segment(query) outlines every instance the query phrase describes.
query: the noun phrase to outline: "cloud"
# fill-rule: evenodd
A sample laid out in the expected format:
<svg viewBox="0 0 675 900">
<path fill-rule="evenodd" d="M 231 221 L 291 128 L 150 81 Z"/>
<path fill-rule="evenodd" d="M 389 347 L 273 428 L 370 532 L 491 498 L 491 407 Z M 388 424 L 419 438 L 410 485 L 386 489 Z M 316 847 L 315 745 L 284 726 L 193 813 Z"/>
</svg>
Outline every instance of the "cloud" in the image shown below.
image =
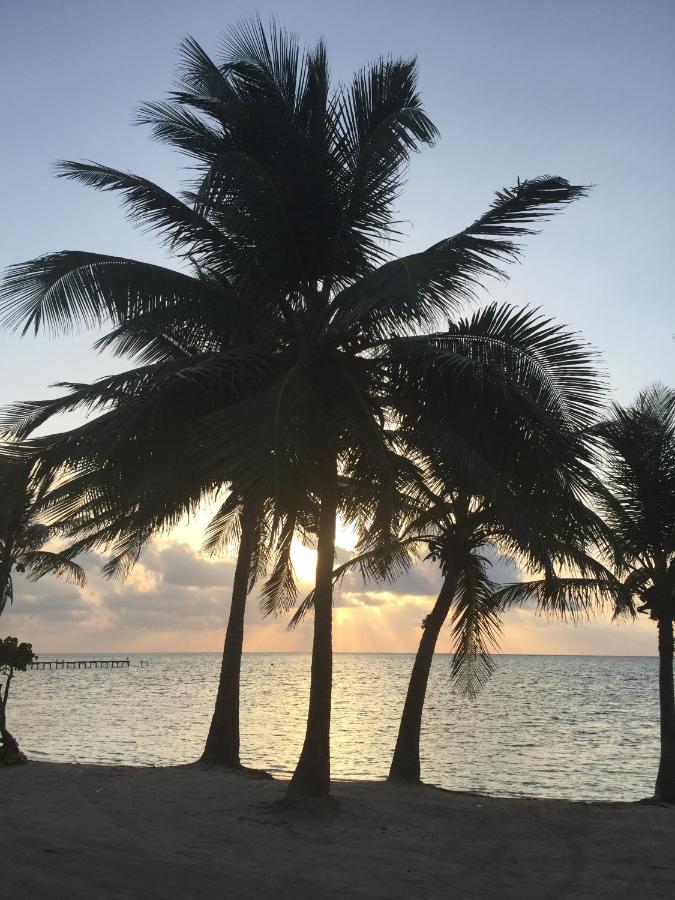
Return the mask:
<svg viewBox="0 0 675 900">
<path fill-rule="evenodd" d="M 494 583 L 501 584 L 522 580 L 522 574 L 516 563 L 512 560 L 506 557 L 501 556 L 492 546 L 482 551 L 484 556 L 486 556 L 490 562 L 490 566 L 488 572 L 488 576 Z"/>
<path fill-rule="evenodd" d="M 386 593 L 427 599 L 437 596 L 442 583 L 442 576 L 438 564 L 430 560 L 420 559 L 406 572 L 386 586 Z M 519 580 L 521 576 L 517 565 L 511 560 L 499 555 L 493 547 L 489 546 L 480 551 L 490 562 L 488 574 L 495 583 L 505 583 Z M 383 594 L 383 587 L 364 581 L 358 571 L 347 573 L 340 583 L 339 590 L 350 596 L 359 594 L 380 598 Z M 343 562 L 349 560 L 349 554 L 338 554 L 338 561 Z M 378 601 L 373 601 L 373 606 Z"/>
<path fill-rule="evenodd" d="M 212 561 L 198 556 L 187 544 L 174 544 L 157 552 L 153 560 L 153 565 L 156 571 L 160 573 L 163 582 L 170 585 L 178 585 L 194 587 L 216 587 L 231 591 L 234 572 L 234 561 Z"/>
<path fill-rule="evenodd" d="M 106 559 L 95 553 L 86 553 L 80 561 L 87 573 L 87 585 L 81 589 L 47 576 L 33 585 L 20 575 L 15 576 L 15 605 L 0 619 L 0 630 L 20 632 L 29 640 L 44 642 L 55 649 L 68 649 L 80 640 L 80 647 L 107 644 L 110 648 L 129 641 L 140 632 L 150 639 L 156 634 L 225 630 L 235 563 L 229 560 L 214 562 L 201 558 L 185 544 L 170 544 L 160 548 L 152 544 L 125 582 L 105 579 L 100 570 Z"/>
<path fill-rule="evenodd" d="M 15 604 L 0 617 L 0 634 L 16 634 L 20 639 L 32 641 L 37 652 L 220 650 L 227 622 L 235 561 L 230 559 L 214 561 L 204 558 L 189 544 L 164 540 L 150 545 L 126 582 L 106 580 L 99 572 L 106 559 L 94 553 L 85 554 L 81 560 L 89 579 L 84 590 L 48 577 L 33 585 L 18 574 L 15 579 Z M 414 652 L 419 642 L 422 620 L 428 613 L 440 588 L 441 576 L 436 563 L 420 561 L 391 585 L 365 584 L 356 573 L 345 578 L 336 592 L 334 642 L 336 651 Z M 643 621 L 621 628 L 600 620 L 575 627 L 539 617 L 530 609 L 515 609 L 504 618 L 503 652 L 596 653 L 656 653 L 656 640 L 651 623 Z M 307 650 L 311 648 L 312 620 L 310 615 L 294 632 L 286 630 L 290 615 L 263 619 L 258 607 L 258 595 L 254 593 L 247 602 L 245 648 L 251 650 Z M 518 568 L 489 549 L 486 554 L 494 561 L 491 576 L 497 582 L 517 580 Z M 437 648 L 443 652 L 450 649 L 449 629 L 445 627 Z M 337 561 L 349 559 L 349 551 L 340 550 Z"/>
<path fill-rule="evenodd" d="M 19 576 L 14 581 L 15 603 L 6 614 L 8 619 L 10 612 L 17 621 L 28 623 L 34 620 L 53 622 L 65 621 L 71 623 L 82 621 L 89 613 L 89 606 L 85 601 L 80 590 L 74 586 L 60 583 L 50 584 L 44 579 L 36 583 L 31 583 Z"/>
</svg>

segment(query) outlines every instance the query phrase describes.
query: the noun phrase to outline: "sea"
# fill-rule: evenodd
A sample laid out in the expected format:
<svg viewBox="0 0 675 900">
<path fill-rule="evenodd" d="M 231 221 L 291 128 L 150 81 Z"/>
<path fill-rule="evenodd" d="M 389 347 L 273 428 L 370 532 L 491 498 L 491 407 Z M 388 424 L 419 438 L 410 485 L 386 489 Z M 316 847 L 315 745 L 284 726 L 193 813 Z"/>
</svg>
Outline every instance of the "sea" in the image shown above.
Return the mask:
<svg viewBox="0 0 675 900">
<path fill-rule="evenodd" d="M 475 701 L 453 692 L 450 682 L 450 656 L 437 654 L 432 668 L 424 717 L 421 749 L 423 780 L 445 788 L 514 797 L 566 798 L 572 800 L 634 800 L 652 795 L 659 750 L 657 658 L 499 655 L 492 680 Z M 131 654 L 129 668 L 33 670 L 15 675 L 8 704 L 8 725 L 31 759 L 138 766 L 167 766 L 194 762 L 200 755 L 210 721 L 219 673 L 219 653 L 173 653 L 169 654 Z M 332 774 L 335 779 L 383 779 L 387 774 L 413 658 L 410 654 L 335 654 L 332 723 Z M 291 774 L 302 745 L 308 697 L 310 658 L 308 654 L 244 654 L 242 674 L 241 762 L 284 778 Z M 79 654 L 58 659 L 126 658 L 126 654 Z"/>
</svg>

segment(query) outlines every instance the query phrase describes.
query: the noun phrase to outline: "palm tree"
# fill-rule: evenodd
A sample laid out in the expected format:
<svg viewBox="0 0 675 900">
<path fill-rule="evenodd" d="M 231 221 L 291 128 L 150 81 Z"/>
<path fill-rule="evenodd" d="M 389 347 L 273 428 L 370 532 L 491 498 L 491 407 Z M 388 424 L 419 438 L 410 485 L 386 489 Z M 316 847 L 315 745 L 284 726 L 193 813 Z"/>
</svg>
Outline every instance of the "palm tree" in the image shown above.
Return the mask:
<svg viewBox="0 0 675 900">
<path fill-rule="evenodd" d="M 498 643 L 501 608 L 494 598 L 499 588 L 489 578 L 490 560 L 485 551 L 492 546 L 536 570 L 572 562 L 597 572 L 583 550 L 590 539 L 597 538 L 600 522 L 580 501 L 594 483 L 586 464 L 593 458 L 591 445 L 579 432 L 591 422 L 603 390 L 593 365 L 593 354 L 574 335 L 533 311 L 492 304 L 467 319 L 451 323 L 447 332 L 395 344 L 392 350 L 392 407 L 398 414 L 396 434 L 424 473 L 424 482 L 407 484 L 407 501 L 400 502 L 402 528 L 394 543 L 372 533 L 365 539 L 363 552 L 334 572 L 335 580 L 357 565 L 365 577 L 378 580 L 396 578 L 422 547 L 440 567 L 443 579 L 437 600 L 423 624 L 423 631 L 410 679 L 389 779 L 414 783 L 420 780 L 420 731 L 428 678 L 440 631 L 450 616 L 453 639 L 452 678 L 474 697 L 492 672 L 490 649 Z M 294 626 L 313 603 L 311 594 L 293 619 Z"/>
<path fill-rule="evenodd" d="M 69 385 L 71 391 L 62 398 L 15 404 L 4 411 L 3 425 L 21 440 L 54 415 L 79 408 L 100 414 L 74 431 L 31 441 L 32 451 L 38 455 L 42 472 L 59 472 L 58 485 L 43 496 L 42 509 L 71 538 L 71 553 L 98 548 L 112 553 L 103 573 L 111 577 L 125 577 L 153 533 L 171 529 L 181 518 L 217 496 L 226 480 L 224 473 L 212 471 L 207 478 L 194 462 L 190 426 L 210 409 L 216 396 L 224 403 L 234 387 L 226 372 L 228 353 L 190 356 L 184 340 L 167 326 L 162 335 L 133 335 L 138 343 L 134 355 L 147 365 L 91 384 Z M 233 489 L 222 503 L 207 530 L 204 548 L 211 556 L 239 546 L 220 679 L 213 717 L 202 759 L 206 762 L 239 768 L 239 671 L 243 638 L 243 622 L 247 594 L 265 568 L 268 515 L 255 500 L 246 501 Z M 211 391 L 194 388 L 206 380 L 215 384 Z M 112 347 L 123 338 L 118 328 L 115 339 L 104 339 Z M 127 325 L 123 339 L 128 342 L 133 329 Z"/>
<path fill-rule="evenodd" d="M 33 440 L 29 443 L 44 473 L 58 472 L 58 485 L 43 496 L 42 509 L 72 539 L 71 553 L 99 548 L 111 553 L 103 573 L 110 577 L 125 577 L 152 535 L 160 531 L 169 531 L 178 521 L 221 493 L 228 476 L 221 468 L 206 469 L 196 453 L 192 428 L 215 404 L 231 402 L 232 394 L 240 389 L 233 377 L 231 352 L 216 352 L 216 335 L 210 355 L 190 355 L 183 336 L 166 328 L 164 335 L 143 335 L 129 324 L 99 342 L 118 348 L 122 340 L 127 349 L 133 336 L 135 356 L 146 365 L 90 384 L 71 384 L 65 396 L 47 401 L 18 402 L 3 411 L 2 424 L 17 439 L 23 439 L 53 416 L 80 408 L 96 416 L 74 430 Z M 203 548 L 210 556 L 238 548 L 221 672 L 212 720 L 201 760 L 240 769 L 239 694 L 244 615 L 247 595 L 268 568 L 271 575 L 261 594 L 265 612 L 283 610 L 294 603 L 295 591 L 290 553 L 293 533 L 308 534 L 317 511 L 311 507 L 298 511 L 292 524 L 276 518 L 269 498 L 242 496 L 233 484 L 207 528 Z M 271 488 L 262 481 L 261 490 L 269 495 Z"/>
<path fill-rule="evenodd" d="M 310 706 L 304 747 L 288 793 L 321 797 L 329 791 L 329 733 L 332 673 L 332 577 L 337 509 L 354 509 L 342 495 L 339 478 L 350 485 L 352 472 L 382 486 L 381 496 L 357 517 L 385 521 L 396 480 L 382 428 L 387 416 L 385 382 L 388 340 L 430 325 L 473 295 L 484 277 L 503 275 L 503 264 L 518 257 L 520 239 L 544 218 L 585 193 L 558 176 L 530 179 L 499 193 L 492 207 L 469 227 L 421 252 L 393 260 L 384 243 L 398 236 L 394 207 L 411 153 L 435 140 L 437 131 L 424 112 L 416 87 L 416 61 L 382 59 L 358 72 L 350 85 L 331 87 L 324 44 L 304 53 L 293 36 L 253 21 L 229 32 L 222 63 L 216 65 L 192 38 L 183 45 L 182 87 L 167 102 L 146 104 L 140 113 L 158 138 L 191 155 L 197 178 L 180 200 L 143 178 L 92 163 L 64 163 L 60 174 L 100 189 L 120 191 L 133 219 L 162 234 L 190 274 L 117 257 L 71 251 L 48 255 L 11 268 L 4 284 L 5 322 L 18 327 L 64 329 L 75 321 L 97 324 L 108 316 L 123 329 L 130 322 L 156 334 L 170 318 L 197 335 L 207 326 L 218 331 L 239 362 L 238 382 L 247 386 L 240 399 L 216 408 L 195 431 L 204 482 L 216 471 L 245 496 L 266 496 L 259 483 L 272 484 L 276 521 L 297 522 L 299 509 L 314 504 L 317 552 Z M 252 386 L 250 376 L 252 357 L 259 365 Z"/>
<path fill-rule="evenodd" d="M 429 673 L 441 628 L 451 614 L 453 641 L 452 677 L 473 697 L 493 671 L 489 650 L 499 642 L 500 610 L 484 549 L 492 545 L 534 570 L 575 561 L 586 570 L 593 568 L 584 551 L 589 540 L 598 535 L 599 523 L 581 502 L 594 481 L 587 467 L 593 458 L 591 445 L 582 435 L 595 418 L 603 388 L 593 363 L 593 355 L 574 334 L 531 311 L 491 305 L 465 321 L 450 325 L 448 332 L 430 338 L 412 354 L 408 347 L 402 355 L 403 380 L 396 390 L 403 399 L 402 427 L 411 446 L 425 456 L 427 477 L 436 488 L 437 497 L 430 497 L 421 518 L 411 526 L 415 537 L 426 542 L 431 558 L 439 563 L 444 578 L 440 593 L 423 626 L 423 633 L 413 667 L 389 775 L 390 780 L 419 782 L 421 722 Z M 467 410 L 461 394 L 467 379 L 479 379 L 485 396 L 480 406 Z M 467 456 L 469 435 L 481 449 Z"/>
<path fill-rule="evenodd" d="M 642 392 L 631 407 L 613 406 L 613 416 L 599 430 L 607 450 L 607 485 L 611 493 L 602 505 L 603 515 L 612 533 L 615 559 L 619 572 L 626 573 L 625 584 L 642 604 L 639 609 L 657 623 L 658 632 L 661 753 L 655 788 L 655 799 L 675 803 L 675 707 L 673 677 L 673 622 L 675 618 L 675 392 L 656 385 Z"/>
<path fill-rule="evenodd" d="M 215 704 L 201 761 L 207 763 L 240 768 L 240 686 L 246 604 L 249 591 L 253 585 L 252 560 L 256 547 L 262 545 L 259 533 L 259 517 L 254 504 L 242 504 L 238 522 L 240 537 L 238 546 L 229 613 L 224 644 Z"/>
<path fill-rule="evenodd" d="M 0 456 L 0 615 L 8 603 L 12 604 L 14 595 L 12 571 L 25 573 L 29 581 L 37 581 L 45 575 L 50 574 L 65 578 L 80 586 L 85 584 L 84 570 L 71 559 L 72 554 L 67 551 L 58 552 L 43 549 L 48 542 L 58 536 L 59 531 L 44 523 L 41 518 L 41 503 L 47 487 L 34 477 L 34 465 L 30 460 Z"/>
<path fill-rule="evenodd" d="M 602 472 L 605 489 L 595 500 L 608 531 L 598 546 L 599 556 L 606 561 L 608 569 L 596 562 L 598 572 L 595 578 L 584 572 L 563 578 L 551 571 L 546 578 L 504 588 L 499 594 L 503 605 L 526 602 L 531 596 L 564 611 L 574 604 L 588 601 L 599 594 L 614 601 L 616 614 L 633 614 L 636 600 L 641 604 L 637 609 L 656 622 L 658 631 L 660 722 L 661 751 L 654 796 L 658 801 L 675 803 L 675 707 L 673 677 L 673 622 L 675 618 L 675 391 L 656 384 L 642 391 L 630 406 L 612 404 L 610 415 L 594 429 L 606 450 Z"/>
<path fill-rule="evenodd" d="M 408 783 L 420 782 L 420 743 L 422 719 L 428 679 L 435 650 L 442 627 L 449 618 L 452 629 L 452 679 L 471 699 L 477 695 L 493 672 L 491 653 L 499 647 L 502 608 L 499 599 L 499 586 L 490 579 L 491 558 L 487 551 L 493 546 L 531 568 L 575 559 L 575 547 L 557 542 L 549 523 L 548 538 L 540 529 L 524 528 L 519 516 L 503 515 L 504 510 L 482 498 L 451 490 L 449 484 L 446 494 L 424 515 L 425 527 L 414 537 L 427 545 L 429 558 L 438 563 L 443 576 L 442 586 L 432 609 L 422 624 L 423 631 L 410 678 L 389 774 L 389 780 Z M 528 502 L 526 490 L 520 487 L 509 499 L 523 503 L 520 513 L 541 514 L 547 506 L 552 511 L 560 498 L 553 496 L 534 506 Z M 541 544 L 548 544 L 547 554 Z"/>
</svg>

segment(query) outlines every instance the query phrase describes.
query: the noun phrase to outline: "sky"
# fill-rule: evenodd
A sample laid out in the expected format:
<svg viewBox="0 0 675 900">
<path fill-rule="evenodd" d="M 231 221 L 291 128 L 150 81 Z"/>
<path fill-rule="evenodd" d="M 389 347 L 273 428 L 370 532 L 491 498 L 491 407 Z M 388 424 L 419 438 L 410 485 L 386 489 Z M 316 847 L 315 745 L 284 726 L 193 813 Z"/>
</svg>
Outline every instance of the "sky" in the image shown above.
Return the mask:
<svg viewBox="0 0 675 900">
<path fill-rule="evenodd" d="M 132 125 L 133 112 L 143 100 L 160 99 L 173 87 L 179 40 L 191 34 L 215 55 L 225 28 L 253 14 L 276 19 L 308 43 L 326 38 L 335 80 L 347 80 L 355 69 L 381 54 L 417 56 L 425 108 L 442 133 L 437 146 L 414 158 L 399 209 L 405 232 L 400 252 L 415 252 L 459 230 L 484 211 L 498 188 L 538 174 L 556 174 L 593 187 L 589 197 L 567 209 L 533 237 L 507 285 L 493 284 L 484 298 L 534 305 L 578 330 L 600 353 L 613 400 L 626 401 L 652 380 L 675 383 L 675 258 L 673 240 L 675 118 L 673 113 L 675 10 L 672 0 L 561 2 L 553 0 L 484 0 L 480 3 L 421 0 L 415 3 L 296 0 L 265 4 L 137 0 L 133 2 L 0 0 L 0 99 L 4 122 L 0 174 L 0 268 L 57 249 L 84 249 L 172 264 L 157 243 L 125 222 L 117 199 L 53 177 L 55 159 L 91 159 L 145 175 L 171 190 L 179 188 L 186 160 L 151 141 L 146 131 Z M 36 585 L 17 579 L 15 607 L 3 616 L 3 628 L 32 640 L 38 652 L 94 650 L 217 650 L 223 644 L 233 560 L 208 560 L 199 553 L 199 520 L 157 540 L 126 583 L 107 582 L 99 576 L 100 558 L 84 559 L 90 581 L 83 590 L 47 578 Z M 338 651 L 413 651 L 440 579 L 428 562 L 385 589 L 347 582 L 336 601 L 335 645 Z M 125 362 L 93 353 L 94 332 L 48 338 L 0 334 L 0 403 L 51 396 L 54 381 L 87 381 L 124 368 Z M 652 654 L 657 644 L 650 622 L 621 627 L 599 620 L 576 627 L 544 620 L 527 609 L 508 615 L 501 648 L 507 652 Z M 289 634 L 283 621 L 261 619 L 254 600 L 248 605 L 247 650 L 307 650 L 312 640 L 308 624 Z M 298 573 L 309 583 L 313 551 L 300 547 L 296 551 Z M 513 570 L 498 561 L 492 577 L 514 578 Z M 351 537 L 342 534 L 342 559 L 349 553 Z"/>
</svg>

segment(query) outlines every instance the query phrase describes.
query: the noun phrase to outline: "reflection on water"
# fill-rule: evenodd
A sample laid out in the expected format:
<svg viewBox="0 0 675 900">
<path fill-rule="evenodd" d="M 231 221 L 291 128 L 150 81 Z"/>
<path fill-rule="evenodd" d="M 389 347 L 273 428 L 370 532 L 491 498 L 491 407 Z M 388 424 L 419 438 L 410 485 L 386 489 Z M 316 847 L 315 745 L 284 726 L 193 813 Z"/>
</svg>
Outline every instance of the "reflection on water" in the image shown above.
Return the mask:
<svg viewBox="0 0 675 900">
<path fill-rule="evenodd" d="M 651 794 L 658 760 L 657 662 L 655 658 L 500 656 L 497 671 L 485 692 L 474 703 L 449 692 L 449 657 L 435 657 L 424 721 L 422 748 L 423 778 L 447 788 L 484 791 L 494 794 L 587 799 L 636 799 Z M 199 756 L 212 709 L 219 668 L 219 654 L 132 655 L 129 669 L 32 671 L 16 675 L 9 704 L 10 727 L 32 758 L 88 762 L 167 765 L 192 761 Z M 338 654 L 335 658 L 332 771 L 335 778 L 382 778 L 387 772 L 413 656 L 402 654 Z M 246 654 L 243 661 L 242 761 L 280 775 L 290 775 L 301 748 L 308 697 L 309 654 Z M 149 667 L 140 667 L 140 659 L 149 660 Z"/>
</svg>

